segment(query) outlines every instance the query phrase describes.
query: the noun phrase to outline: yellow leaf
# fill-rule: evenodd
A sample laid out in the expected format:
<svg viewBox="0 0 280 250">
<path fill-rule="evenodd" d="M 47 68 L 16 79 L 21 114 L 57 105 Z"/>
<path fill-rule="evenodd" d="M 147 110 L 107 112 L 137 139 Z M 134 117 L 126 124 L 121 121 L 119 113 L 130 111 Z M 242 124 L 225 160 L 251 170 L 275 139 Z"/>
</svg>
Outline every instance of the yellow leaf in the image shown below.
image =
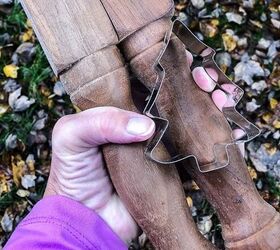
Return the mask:
<svg viewBox="0 0 280 250">
<path fill-rule="evenodd" d="M 225 74 L 226 72 L 228 67 L 226 66 L 228 65 L 223 64 L 221 66 L 220 64 L 220 68 Z"/>
<path fill-rule="evenodd" d="M 27 166 L 29 171 L 27 172 L 30 173 L 31 175 L 35 175 L 35 161 L 34 160 L 31 160 L 27 161 Z"/>
<path fill-rule="evenodd" d="M 218 19 L 213 19 L 213 21 L 212 19 L 210 23 L 214 26 L 218 26 L 220 22 L 219 21 Z"/>
<path fill-rule="evenodd" d="M 0 116 L 7 112 L 7 111 L 9 108 L 9 106 L 5 104 L 0 104 Z"/>
<path fill-rule="evenodd" d="M 6 177 L 4 173 L 0 173 L 0 194 L 5 193 L 7 193 L 9 190 L 8 184 L 6 178 Z"/>
<path fill-rule="evenodd" d="M 253 168 L 248 166 L 248 170 L 250 175 L 252 179 L 253 180 L 257 179 L 257 173 L 255 169 Z"/>
<path fill-rule="evenodd" d="M 262 118 L 266 123 L 269 123 L 270 119 L 271 121 L 272 115 L 269 113 L 267 113 L 263 115 Z"/>
<path fill-rule="evenodd" d="M 29 19 L 28 18 L 26 23 L 27 27 L 31 28 L 32 26 L 31 20 Z"/>
<path fill-rule="evenodd" d="M 278 101 L 276 99 L 272 98 L 270 100 L 270 107 L 271 109 L 275 109 L 278 104 Z"/>
<path fill-rule="evenodd" d="M 197 185 L 195 181 L 192 181 L 192 190 L 199 190 L 200 189 Z"/>
<path fill-rule="evenodd" d="M 193 207 L 193 201 L 191 197 L 189 195 L 186 199 L 187 203 L 189 207 Z"/>
<path fill-rule="evenodd" d="M 226 50 L 230 52 L 234 50 L 236 48 L 237 44 L 237 43 L 233 37 L 234 36 L 229 35 L 231 34 L 224 33 L 222 36 L 223 42 L 225 49 Z"/>
<path fill-rule="evenodd" d="M 279 129 L 280 129 L 280 121 L 279 120 L 275 120 L 273 123 L 274 128 Z"/>
<path fill-rule="evenodd" d="M 76 112 L 77 113 L 81 112 L 81 110 L 78 106 L 74 105 L 73 106 Z"/>
<path fill-rule="evenodd" d="M 32 38 L 33 34 L 33 30 L 31 29 L 29 29 L 21 35 L 21 40 L 24 42 L 30 41 Z"/>
<path fill-rule="evenodd" d="M 207 37 L 210 37 L 211 38 L 215 36 L 218 32 L 218 28 L 215 26 L 206 22 L 200 22 L 200 29 L 203 34 Z"/>
<path fill-rule="evenodd" d="M 13 177 L 13 180 L 16 186 L 19 187 L 21 183 L 21 179 L 23 175 L 25 164 L 25 163 L 21 158 L 20 156 L 15 156 L 17 157 L 12 156 L 11 161 Z"/>
<path fill-rule="evenodd" d="M 15 65 L 11 64 L 10 65 L 6 65 L 3 69 L 3 71 L 6 77 L 15 78 L 13 79 L 17 78 L 18 74 L 17 70 L 20 68 Z"/>
<path fill-rule="evenodd" d="M 269 143 L 265 143 L 263 144 L 265 148 L 268 153 L 268 154 L 272 156 L 273 155 L 277 152 L 277 148 L 271 144 Z"/>
</svg>

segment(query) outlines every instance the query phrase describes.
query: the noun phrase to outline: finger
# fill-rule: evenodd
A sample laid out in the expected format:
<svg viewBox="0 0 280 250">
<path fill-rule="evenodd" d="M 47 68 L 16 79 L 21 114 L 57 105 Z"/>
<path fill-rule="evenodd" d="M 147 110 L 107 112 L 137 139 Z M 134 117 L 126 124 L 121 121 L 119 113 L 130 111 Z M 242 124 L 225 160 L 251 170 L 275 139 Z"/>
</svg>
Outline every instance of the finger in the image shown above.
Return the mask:
<svg viewBox="0 0 280 250">
<path fill-rule="evenodd" d="M 213 91 L 216 85 L 217 84 L 213 81 L 216 80 L 218 76 L 214 69 L 209 68 L 205 70 L 203 67 L 195 67 L 192 72 L 193 78 L 197 85 L 203 90 L 207 92 L 209 92 Z"/>
<path fill-rule="evenodd" d="M 227 101 L 227 95 L 222 90 L 218 89 L 219 90 L 215 90 L 212 94 L 212 99 L 214 103 L 218 108 L 221 112 L 223 108 Z"/>
<path fill-rule="evenodd" d="M 136 113 L 122 110 L 117 108 L 109 107 L 102 107 L 98 108 L 90 109 L 81 113 L 67 116 L 59 120 L 54 129 L 53 134 L 53 145 L 57 148 L 66 146 L 69 144 L 73 148 L 82 150 L 82 149 L 90 147 L 96 147 L 103 144 L 110 143 L 118 143 L 125 144 L 135 142 L 144 141 L 151 137 L 155 129 L 155 124 L 150 118 Z"/>
<path fill-rule="evenodd" d="M 232 133 L 232 137 L 236 140 L 240 139 L 241 138 L 245 135 L 245 132 L 241 129 L 234 129 Z M 244 158 L 245 152 L 245 147 L 244 143 L 240 143 L 239 145 L 238 143 L 238 146 Z"/>
<path fill-rule="evenodd" d="M 193 61 L 193 57 L 192 53 L 187 50 L 186 49 L 187 60 L 189 67 L 192 65 Z"/>
</svg>

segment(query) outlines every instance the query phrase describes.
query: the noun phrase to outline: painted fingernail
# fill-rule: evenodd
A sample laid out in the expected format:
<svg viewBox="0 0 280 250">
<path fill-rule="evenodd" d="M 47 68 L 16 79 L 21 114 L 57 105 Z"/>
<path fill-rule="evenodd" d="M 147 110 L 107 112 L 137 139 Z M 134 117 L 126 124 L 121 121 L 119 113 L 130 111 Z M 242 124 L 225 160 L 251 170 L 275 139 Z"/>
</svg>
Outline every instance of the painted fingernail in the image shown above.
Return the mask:
<svg viewBox="0 0 280 250">
<path fill-rule="evenodd" d="M 129 134 L 134 135 L 145 136 L 149 134 L 151 134 L 154 129 L 155 125 L 153 121 L 151 119 L 144 117 L 133 117 L 135 118 L 131 118 L 127 124 L 127 125 L 126 129 Z"/>
<path fill-rule="evenodd" d="M 192 75 L 193 73 L 193 77 L 198 86 L 203 90 L 207 92 L 211 92 L 215 88 L 215 84 L 208 74 L 206 72 L 203 67 L 197 67 L 193 70 Z"/>
</svg>

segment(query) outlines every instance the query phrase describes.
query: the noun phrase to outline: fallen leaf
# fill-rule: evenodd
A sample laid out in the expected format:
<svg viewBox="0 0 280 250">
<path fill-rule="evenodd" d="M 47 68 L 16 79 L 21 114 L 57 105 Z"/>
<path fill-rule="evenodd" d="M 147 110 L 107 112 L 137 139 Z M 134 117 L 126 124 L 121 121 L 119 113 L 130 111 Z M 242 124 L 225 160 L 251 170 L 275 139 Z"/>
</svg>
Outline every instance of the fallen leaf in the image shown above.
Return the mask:
<svg viewBox="0 0 280 250">
<path fill-rule="evenodd" d="M 25 198 L 23 197 L 28 197 L 30 194 L 31 193 L 27 190 L 19 189 L 16 194 L 20 197 Z"/>
<path fill-rule="evenodd" d="M 230 52 L 233 51 L 236 47 L 237 43 L 233 36 L 229 35 L 231 34 L 225 33 L 223 34 L 222 35 L 223 42 L 225 49 L 226 50 Z"/>
<path fill-rule="evenodd" d="M 240 14 L 232 12 L 228 12 L 227 11 L 226 16 L 229 22 L 234 22 L 238 24 L 241 24 L 243 20 L 243 18 Z"/>
<path fill-rule="evenodd" d="M 191 0 L 191 2 L 194 7 L 198 9 L 202 9 L 204 7 L 205 3 L 205 1 L 203 0 Z"/>
<path fill-rule="evenodd" d="M 12 232 L 13 228 L 13 222 L 12 215 L 9 215 L 7 211 L 8 210 L 6 210 L 3 217 L 2 217 L 1 221 L 1 225 L 2 229 L 6 232 Z"/>
<path fill-rule="evenodd" d="M 29 29 L 21 35 L 21 40 L 24 42 L 30 41 L 32 39 L 33 35 L 33 31 L 31 28 Z"/>
<path fill-rule="evenodd" d="M 25 163 L 21 158 L 20 156 L 15 156 L 17 157 L 12 156 L 11 158 L 12 172 L 13 176 L 13 180 L 16 186 L 19 187 L 20 185 L 22 176 L 24 171 Z"/>
<path fill-rule="evenodd" d="M 248 170 L 250 175 L 252 179 L 252 180 L 256 180 L 257 178 L 257 173 L 255 169 L 251 167 L 248 167 Z"/>
<path fill-rule="evenodd" d="M 19 67 L 15 66 L 17 65 L 12 64 L 4 66 L 3 71 L 6 77 L 15 78 L 13 79 L 17 78 L 18 74 L 18 71 Z"/>
<path fill-rule="evenodd" d="M 7 138 L 5 142 L 6 149 L 9 150 L 15 149 L 17 146 L 17 136 L 13 134 L 10 134 Z"/>
<path fill-rule="evenodd" d="M 191 197 L 189 195 L 186 199 L 187 203 L 190 208 L 193 207 L 193 201 Z"/>
<path fill-rule="evenodd" d="M 5 104 L 0 104 L 0 116 L 6 113 L 9 108 L 9 106 Z"/>
<path fill-rule="evenodd" d="M 27 188 L 31 188 L 35 186 L 35 182 L 36 176 L 34 175 L 24 175 L 21 179 L 21 184 L 24 188 L 29 189 Z"/>
<path fill-rule="evenodd" d="M 253 112 L 261 106 L 257 104 L 256 99 L 253 98 L 251 102 L 247 102 L 246 105 L 246 110 L 250 112 Z"/>
<path fill-rule="evenodd" d="M 54 86 L 53 92 L 57 95 L 60 96 L 62 96 L 66 93 L 62 83 L 59 81 L 57 81 Z"/>
<path fill-rule="evenodd" d="M 257 62 L 253 60 L 251 60 L 247 52 L 242 57 L 240 62 L 235 66 L 234 70 L 235 74 L 235 79 L 234 77 L 235 82 L 237 82 L 241 80 L 245 81 L 248 85 L 252 85 L 254 82 L 253 77 L 258 76 L 263 76 L 266 74 L 265 73 L 259 62 Z"/>
<path fill-rule="evenodd" d="M 6 179 L 6 175 L 4 173 L 0 173 L 0 195 L 2 195 L 2 193 L 7 193 L 9 191 L 9 187 Z"/>
<path fill-rule="evenodd" d="M 199 231 L 204 235 L 205 235 L 210 232 L 211 229 L 213 225 L 211 218 L 213 216 L 209 215 L 211 216 L 205 216 L 199 219 L 201 220 L 197 223 L 197 224 Z"/>
<path fill-rule="evenodd" d="M 12 3 L 14 1 L 12 0 L 0 0 L 0 5 L 7 5 Z"/>
<path fill-rule="evenodd" d="M 272 98 L 271 98 L 269 102 L 270 103 L 270 107 L 273 111 L 277 106 L 278 104 L 278 101 L 276 99 Z"/>
<path fill-rule="evenodd" d="M 21 88 L 18 89 L 9 95 L 9 99 L 8 101 L 10 106 L 15 112 L 19 112 L 24 111 L 30 107 L 31 105 L 35 103 L 35 101 L 32 97 L 30 100 L 29 98 L 23 95 L 21 97 Z"/>
<path fill-rule="evenodd" d="M 277 129 L 280 129 L 280 122 L 277 118 L 273 123 L 273 127 Z"/>
</svg>

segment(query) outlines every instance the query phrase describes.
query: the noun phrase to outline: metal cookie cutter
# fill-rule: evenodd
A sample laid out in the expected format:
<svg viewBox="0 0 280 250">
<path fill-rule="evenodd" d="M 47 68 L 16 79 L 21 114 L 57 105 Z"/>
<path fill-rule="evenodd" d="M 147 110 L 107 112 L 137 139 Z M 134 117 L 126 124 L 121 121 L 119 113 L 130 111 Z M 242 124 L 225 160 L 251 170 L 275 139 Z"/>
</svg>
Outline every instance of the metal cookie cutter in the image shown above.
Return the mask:
<svg viewBox="0 0 280 250">
<path fill-rule="evenodd" d="M 156 127 L 155 134 L 149 142 L 145 150 L 145 155 L 150 159 L 158 163 L 165 164 L 170 164 L 179 162 L 189 158 L 193 158 L 201 172 L 208 172 L 226 167 L 229 163 L 229 159 L 228 148 L 230 145 L 244 143 L 250 141 L 260 134 L 260 130 L 246 119 L 236 110 L 236 106 L 244 94 L 243 90 L 230 80 L 217 65 L 214 58 L 216 54 L 215 50 L 211 48 L 199 40 L 180 20 L 176 19 L 172 24 L 171 29 L 167 33 L 164 40 L 164 45 L 154 65 L 155 70 L 157 74 L 157 79 L 146 106 L 143 113 L 154 120 Z M 222 109 L 223 114 L 228 121 L 235 124 L 245 132 L 244 136 L 238 139 L 233 139 L 228 143 L 219 143 L 215 144 L 213 150 L 215 158 L 213 162 L 203 165 L 199 165 L 196 155 L 188 155 L 176 154 L 169 159 L 161 159 L 156 156 L 156 149 L 167 130 L 170 122 L 166 119 L 152 114 L 152 109 L 154 108 L 156 100 L 158 96 L 165 77 L 165 70 L 161 64 L 161 60 L 169 44 L 172 33 L 176 35 L 183 43 L 188 51 L 192 53 L 194 60 L 191 66 L 192 71 L 196 67 L 201 66 L 205 68 L 212 68 L 217 72 L 218 78 L 214 79 L 209 75 L 216 84 L 216 88 L 220 88 L 226 93 L 228 100 Z M 220 86 L 224 83 L 231 83 L 234 87 L 233 91 L 227 91 Z"/>
</svg>

